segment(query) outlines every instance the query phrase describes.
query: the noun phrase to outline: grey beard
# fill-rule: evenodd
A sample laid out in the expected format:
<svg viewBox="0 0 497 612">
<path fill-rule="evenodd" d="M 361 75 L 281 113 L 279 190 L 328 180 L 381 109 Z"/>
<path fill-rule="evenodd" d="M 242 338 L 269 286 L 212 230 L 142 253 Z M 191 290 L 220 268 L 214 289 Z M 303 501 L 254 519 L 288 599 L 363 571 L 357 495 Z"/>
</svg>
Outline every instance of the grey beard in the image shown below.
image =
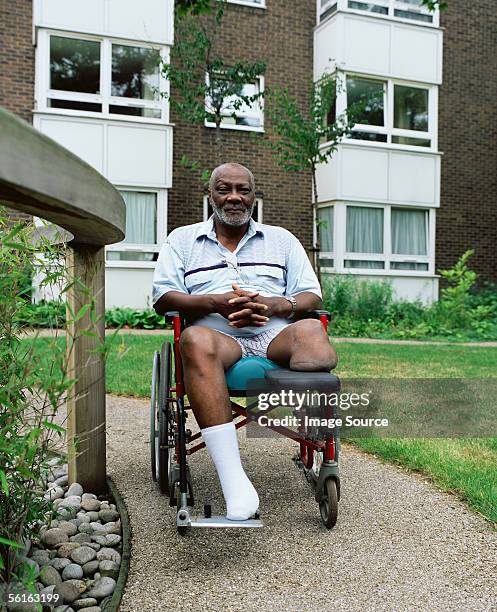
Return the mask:
<svg viewBox="0 0 497 612">
<path fill-rule="evenodd" d="M 255 199 L 250 209 L 246 209 L 245 214 L 237 220 L 230 218 L 224 211 L 224 209 L 217 207 L 211 199 L 211 205 L 214 213 L 218 220 L 226 225 L 234 227 L 239 227 L 249 222 L 255 207 Z"/>
</svg>

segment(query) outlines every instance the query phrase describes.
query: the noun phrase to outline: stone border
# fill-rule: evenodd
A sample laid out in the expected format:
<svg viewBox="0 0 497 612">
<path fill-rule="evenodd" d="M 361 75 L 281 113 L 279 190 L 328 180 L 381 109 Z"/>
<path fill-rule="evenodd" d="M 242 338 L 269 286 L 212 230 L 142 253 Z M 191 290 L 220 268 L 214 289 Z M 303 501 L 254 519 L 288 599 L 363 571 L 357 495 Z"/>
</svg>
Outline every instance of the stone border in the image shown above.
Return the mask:
<svg viewBox="0 0 497 612">
<path fill-rule="evenodd" d="M 121 562 L 119 574 L 113 594 L 102 601 L 101 606 L 102 612 L 117 612 L 125 589 L 128 576 L 131 554 L 131 529 L 128 512 L 124 500 L 112 479 L 107 476 L 107 481 L 108 489 L 114 500 L 121 519 L 122 546 L 121 557 Z"/>
</svg>

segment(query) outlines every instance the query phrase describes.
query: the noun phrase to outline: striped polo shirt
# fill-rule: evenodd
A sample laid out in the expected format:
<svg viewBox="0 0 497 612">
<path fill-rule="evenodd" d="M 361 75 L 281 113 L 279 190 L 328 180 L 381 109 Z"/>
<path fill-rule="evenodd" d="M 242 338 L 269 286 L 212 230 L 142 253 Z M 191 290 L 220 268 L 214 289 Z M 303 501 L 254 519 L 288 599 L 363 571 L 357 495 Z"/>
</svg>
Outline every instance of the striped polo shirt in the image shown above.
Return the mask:
<svg viewBox="0 0 497 612">
<path fill-rule="evenodd" d="M 153 303 L 169 291 L 177 291 L 191 295 L 208 294 L 220 294 L 232 291 L 232 283 L 236 282 L 241 289 L 257 291 L 264 297 L 289 296 L 304 292 L 311 292 L 322 298 L 320 286 L 304 249 L 298 239 L 285 228 L 256 223 L 252 218 L 246 233 L 240 241 L 235 251 L 231 252 L 218 241 L 212 215 L 207 221 L 178 228 L 170 233 L 160 252 L 155 270 L 153 284 Z M 230 327 L 226 318 L 216 312 L 196 320 L 195 324 L 212 328 L 236 337 L 253 336 L 271 329 L 283 328 L 289 321 L 280 317 L 271 317 L 264 327 L 250 326 L 239 328 Z"/>
</svg>

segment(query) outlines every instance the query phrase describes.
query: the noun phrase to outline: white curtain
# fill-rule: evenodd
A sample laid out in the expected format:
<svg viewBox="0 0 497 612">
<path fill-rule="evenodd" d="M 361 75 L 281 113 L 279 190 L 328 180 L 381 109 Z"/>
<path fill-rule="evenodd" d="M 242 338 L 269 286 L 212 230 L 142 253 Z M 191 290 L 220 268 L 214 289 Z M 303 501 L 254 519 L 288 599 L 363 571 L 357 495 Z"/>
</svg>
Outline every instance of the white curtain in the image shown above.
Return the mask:
<svg viewBox="0 0 497 612">
<path fill-rule="evenodd" d="M 126 205 L 126 235 L 123 242 L 135 244 L 156 244 L 157 240 L 157 194 L 153 193 L 129 191 L 120 191 Z"/>
<path fill-rule="evenodd" d="M 427 256 L 427 220 L 428 212 L 420 210 L 410 210 L 392 209 L 391 218 L 392 253 L 403 255 L 416 255 Z"/>
<path fill-rule="evenodd" d="M 347 206 L 347 211 L 346 234 L 346 251 L 349 253 L 366 253 L 383 254 L 383 209 L 376 208 Z M 352 268 L 380 269 L 384 267 L 383 262 L 375 261 L 363 261 L 345 260 L 345 267 Z"/>
<path fill-rule="evenodd" d="M 333 252 L 333 221 L 334 207 L 318 208 L 318 218 L 321 223 L 319 226 L 320 252 Z"/>
</svg>

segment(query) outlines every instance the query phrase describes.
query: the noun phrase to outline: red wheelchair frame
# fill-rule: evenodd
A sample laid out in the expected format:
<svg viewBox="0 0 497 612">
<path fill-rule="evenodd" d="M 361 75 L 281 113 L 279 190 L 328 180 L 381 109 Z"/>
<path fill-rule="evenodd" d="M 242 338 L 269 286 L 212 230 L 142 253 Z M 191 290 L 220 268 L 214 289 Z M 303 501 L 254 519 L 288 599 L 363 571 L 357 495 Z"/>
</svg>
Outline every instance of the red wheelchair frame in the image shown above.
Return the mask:
<svg viewBox="0 0 497 612">
<path fill-rule="evenodd" d="M 168 312 L 165 316 L 172 321 L 175 382 L 172 383 L 172 369 L 171 346 L 169 342 L 164 342 L 160 354 L 155 352 L 152 386 L 151 411 L 151 458 L 153 479 L 159 482 L 161 492 L 169 496 L 171 506 L 177 505 L 177 530 L 183 535 L 189 527 L 224 527 L 231 526 L 248 527 L 263 526 L 259 520 L 245 521 L 236 524 L 226 520 L 212 517 L 210 506 L 204 506 L 204 519 L 193 520 L 189 513 L 194 504 L 193 492 L 187 458 L 204 447 L 200 432 L 194 434 L 186 428 L 187 410 L 184 403 L 185 391 L 179 342 L 181 333 L 184 328 L 184 322 L 179 312 Z M 338 432 L 324 440 L 307 439 L 303 430 L 297 432 L 282 426 L 268 425 L 270 429 L 299 443 L 299 451 L 294 458 L 296 465 L 303 470 L 306 477 L 316 488 L 315 498 L 319 505 L 322 522 L 329 530 L 336 524 L 340 494 L 340 481 L 338 467 Z M 250 421 L 245 408 L 230 399 L 236 430 L 244 426 Z M 327 332 L 330 313 L 321 310 L 307 313 L 306 318 L 318 318 Z"/>
</svg>

